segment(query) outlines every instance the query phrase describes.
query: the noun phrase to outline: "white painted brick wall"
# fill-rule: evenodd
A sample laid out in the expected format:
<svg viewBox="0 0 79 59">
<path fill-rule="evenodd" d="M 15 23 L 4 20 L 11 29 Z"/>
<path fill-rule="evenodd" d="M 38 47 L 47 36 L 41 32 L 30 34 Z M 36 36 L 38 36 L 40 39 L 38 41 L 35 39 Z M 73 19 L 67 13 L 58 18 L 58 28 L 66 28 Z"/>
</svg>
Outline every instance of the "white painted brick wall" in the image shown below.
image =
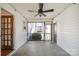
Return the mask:
<svg viewBox="0 0 79 59">
<path fill-rule="evenodd" d="M 57 44 L 66 51 L 70 54 L 73 55 L 79 55 L 79 5 L 73 5 L 70 7 L 62 13 L 62 14 L 55 18 L 55 19 L 57 22 Z"/>
</svg>

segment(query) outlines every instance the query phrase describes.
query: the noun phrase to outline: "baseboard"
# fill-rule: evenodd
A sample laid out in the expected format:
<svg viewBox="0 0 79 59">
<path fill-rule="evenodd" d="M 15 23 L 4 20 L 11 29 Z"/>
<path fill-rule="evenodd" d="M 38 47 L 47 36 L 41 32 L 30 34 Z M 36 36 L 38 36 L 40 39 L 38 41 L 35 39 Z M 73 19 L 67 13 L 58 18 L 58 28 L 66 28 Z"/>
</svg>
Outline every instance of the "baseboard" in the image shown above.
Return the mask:
<svg viewBox="0 0 79 59">
<path fill-rule="evenodd" d="M 25 44 L 28 42 L 23 43 L 19 48 L 18 48 L 12 51 L 12 52 L 7 55 L 7 56 L 11 56 L 20 48 Z"/>
<path fill-rule="evenodd" d="M 30 41 L 52 41 L 50 40 L 27 40 Z"/>
</svg>

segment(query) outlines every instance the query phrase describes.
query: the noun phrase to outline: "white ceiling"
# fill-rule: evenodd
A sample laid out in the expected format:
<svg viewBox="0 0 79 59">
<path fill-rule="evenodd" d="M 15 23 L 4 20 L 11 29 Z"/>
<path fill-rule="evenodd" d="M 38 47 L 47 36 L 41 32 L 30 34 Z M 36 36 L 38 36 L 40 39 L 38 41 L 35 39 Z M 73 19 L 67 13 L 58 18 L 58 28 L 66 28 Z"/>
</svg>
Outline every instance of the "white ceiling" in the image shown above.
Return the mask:
<svg viewBox="0 0 79 59">
<path fill-rule="evenodd" d="M 37 11 L 39 7 L 38 3 L 16 3 L 14 4 L 13 2 L 12 4 L 14 7 L 16 9 L 23 14 L 26 18 L 31 19 L 35 18 L 39 18 L 39 16 L 35 17 L 33 16 L 37 14 L 36 12 L 32 13 L 33 12 L 29 12 L 26 10 L 33 10 Z M 55 17 L 58 13 L 62 12 L 64 9 L 65 8 L 71 4 L 69 3 L 44 3 L 44 8 L 43 9 L 45 10 L 52 9 L 53 7 L 54 11 L 55 12 L 49 12 L 44 14 L 48 15 L 46 17 L 42 16 L 42 18 L 51 18 Z"/>
</svg>

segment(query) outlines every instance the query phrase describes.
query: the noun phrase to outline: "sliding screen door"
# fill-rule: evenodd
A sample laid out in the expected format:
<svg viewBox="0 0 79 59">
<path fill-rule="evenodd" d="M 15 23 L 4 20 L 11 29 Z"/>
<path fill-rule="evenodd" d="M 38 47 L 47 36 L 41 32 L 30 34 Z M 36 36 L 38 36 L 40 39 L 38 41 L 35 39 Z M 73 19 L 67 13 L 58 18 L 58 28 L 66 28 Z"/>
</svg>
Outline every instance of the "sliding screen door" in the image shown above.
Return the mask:
<svg viewBox="0 0 79 59">
<path fill-rule="evenodd" d="M 45 24 L 45 40 L 51 40 L 52 39 L 51 36 L 51 24 Z"/>
<path fill-rule="evenodd" d="M 40 41 L 41 40 L 44 40 L 44 23 L 40 23 L 36 22 L 38 23 L 33 22 L 29 23 L 28 24 L 28 40 L 34 40 L 33 37 L 39 38 L 38 37 L 40 38 L 39 35 L 40 33 L 41 37 Z M 38 40 L 40 39 L 36 39 Z M 37 33 L 37 34 L 36 35 L 36 33 Z"/>
</svg>

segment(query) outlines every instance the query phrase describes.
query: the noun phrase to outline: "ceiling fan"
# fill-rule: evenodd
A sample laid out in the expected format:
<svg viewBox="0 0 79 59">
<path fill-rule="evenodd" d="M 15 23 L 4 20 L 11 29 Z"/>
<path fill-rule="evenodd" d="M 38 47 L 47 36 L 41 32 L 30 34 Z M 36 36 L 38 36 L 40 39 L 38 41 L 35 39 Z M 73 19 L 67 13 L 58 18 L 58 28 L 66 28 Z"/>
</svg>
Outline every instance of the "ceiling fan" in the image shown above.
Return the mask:
<svg viewBox="0 0 79 59">
<path fill-rule="evenodd" d="M 28 10 L 28 12 L 36 12 L 38 13 L 34 16 L 38 16 L 39 14 L 40 17 L 43 16 L 45 17 L 48 16 L 43 13 L 49 12 L 53 12 L 54 10 L 55 9 L 43 10 L 44 3 L 43 5 L 43 3 L 39 3 L 39 7 L 38 11 Z"/>
</svg>

